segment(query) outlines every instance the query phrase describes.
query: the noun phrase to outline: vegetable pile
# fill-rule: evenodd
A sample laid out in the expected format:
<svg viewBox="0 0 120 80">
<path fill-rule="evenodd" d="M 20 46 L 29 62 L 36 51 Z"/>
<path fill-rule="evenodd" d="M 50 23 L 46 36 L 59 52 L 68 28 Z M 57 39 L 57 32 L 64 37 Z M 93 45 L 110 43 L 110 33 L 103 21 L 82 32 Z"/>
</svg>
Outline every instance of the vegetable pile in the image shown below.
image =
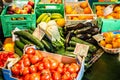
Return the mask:
<svg viewBox="0 0 120 80">
<path fill-rule="evenodd" d="M 51 57 L 47 56 L 48 57 L 44 57 L 40 51 L 36 50 L 33 48 L 27 48 L 27 50 L 26 50 L 24 55 L 22 57 L 20 61 L 19 61 L 15 64 L 14 65 L 11 69 L 13 76 L 19 79 L 20 80 L 72 80 L 76 78 L 80 69 L 80 65 L 79 65 L 76 63 L 65 64 L 61 62 L 59 62 L 55 59 Z"/>
<path fill-rule="evenodd" d="M 6 52 L 2 51 L 4 52 L 0 52 L 0 67 L 4 67 L 5 64 L 8 58 L 14 58 L 14 56 L 15 58 L 14 53 L 10 52 Z"/>
</svg>

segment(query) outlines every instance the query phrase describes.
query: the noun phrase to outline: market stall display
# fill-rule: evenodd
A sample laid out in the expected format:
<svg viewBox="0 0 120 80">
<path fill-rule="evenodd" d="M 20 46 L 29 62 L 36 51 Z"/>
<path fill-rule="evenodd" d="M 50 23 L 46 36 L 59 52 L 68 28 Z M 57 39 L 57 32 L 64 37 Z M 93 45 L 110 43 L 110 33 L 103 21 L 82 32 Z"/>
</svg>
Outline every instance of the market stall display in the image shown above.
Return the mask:
<svg viewBox="0 0 120 80">
<path fill-rule="evenodd" d="M 75 80 L 82 80 L 84 73 L 88 71 L 97 60 L 101 57 L 104 52 L 114 54 L 119 53 L 120 44 L 119 23 L 119 2 L 96 2 L 95 4 L 93 0 L 93 7 L 89 5 L 92 5 L 88 0 L 82 0 L 74 2 L 67 2 L 63 0 L 25 0 L 19 1 L 15 0 L 17 1 L 13 1 L 14 4 L 7 6 L 5 5 L 1 15 L 1 19 L 4 36 L 4 41 L 0 42 L 0 48 L 1 52 L 0 56 L 2 68 L 2 73 L 5 80 L 17 80 L 15 79 L 23 80 L 35 80 L 33 79 L 44 80 L 48 79 L 53 80 L 55 79 L 60 80 L 64 80 L 68 79 L 71 80 L 77 79 Z M 12 57 L 17 54 L 17 58 L 10 59 L 7 57 Z M 111 21 L 111 26 L 107 23 Z M 3 53 L 8 51 L 8 55 Z M 3 64 L 3 61 L 7 62 Z M 108 26 L 110 27 L 109 30 Z"/>
</svg>

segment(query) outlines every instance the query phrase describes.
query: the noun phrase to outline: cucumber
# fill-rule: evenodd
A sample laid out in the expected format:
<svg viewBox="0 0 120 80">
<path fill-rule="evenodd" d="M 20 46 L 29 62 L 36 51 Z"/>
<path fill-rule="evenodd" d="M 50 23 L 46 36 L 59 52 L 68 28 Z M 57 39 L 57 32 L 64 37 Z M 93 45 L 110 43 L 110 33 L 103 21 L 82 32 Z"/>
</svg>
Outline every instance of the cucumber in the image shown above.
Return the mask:
<svg viewBox="0 0 120 80">
<path fill-rule="evenodd" d="M 19 49 L 23 50 L 25 45 L 21 42 L 22 41 L 17 40 L 16 39 L 15 44 Z"/>
<path fill-rule="evenodd" d="M 49 42 L 45 40 L 41 40 L 44 45 L 46 50 L 49 51 L 53 52 L 54 51 L 52 46 Z"/>
<path fill-rule="evenodd" d="M 73 52 L 70 52 L 66 51 L 63 55 L 75 58 L 76 56 L 77 55 L 73 54 Z"/>
<path fill-rule="evenodd" d="M 30 27 L 30 30 L 34 31 L 36 28 L 34 27 Z"/>
<path fill-rule="evenodd" d="M 89 46 L 89 51 L 92 52 L 96 51 L 97 49 L 95 45 L 94 47 L 94 45 L 82 40 L 76 37 L 72 37 L 71 40 L 72 41 L 76 42 L 77 43 L 85 44 Z"/>
<path fill-rule="evenodd" d="M 17 31 L 13 34 L 19 35 L 17 36 L 21 36 L 27 39 L 33 43 L 37 46 L 41 48 L 42 49 L 44 49 L 44 44 L 43 46 L 42 42 L 38 41 L 40 40 L 28 32 L 22 31 Z"/>
<path fill-rule="evenodd" d="M 19 38 L 21 42 L 23 42 L 25 44 L 33 44 L 31 42 L 26 39 L 24 39 L 24 38 L 20 36 Z"/>
<path fill-rule="evenodd" d="M 69 41 L 69 45 L 75 47 L 76 46 L 76 42 L 73 41 Z"/>
<path fill-rule="evenodd" d="M 66 50 L 69 51 L 74 51 L 75 47 L 66 47 Z"/>
<path fill-rule="evenodd" d="M 28 32 L 31 34 L 34 32 L 30 29 L 28 29 Z"/>
<path fill-rule="evenodd" d="M 17 54 L 21 57 L 23 54 L 23 52 L 16 46 L 14 46 L 15 52 Z"/>
</svg>

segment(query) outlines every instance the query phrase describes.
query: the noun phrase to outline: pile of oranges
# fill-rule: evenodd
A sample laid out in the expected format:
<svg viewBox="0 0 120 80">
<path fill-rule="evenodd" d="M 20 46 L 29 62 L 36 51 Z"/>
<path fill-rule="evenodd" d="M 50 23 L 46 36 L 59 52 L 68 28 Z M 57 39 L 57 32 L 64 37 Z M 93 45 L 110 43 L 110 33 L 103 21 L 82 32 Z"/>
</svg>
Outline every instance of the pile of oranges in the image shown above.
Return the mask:
<svg viewBox="0 0 120 80">
<path fill-rule="evenodd" d="M 104 15 L 104 9 L 108 6 L 102 5 L 96 5 L 95 9 L 96 7 L 96 11 L 97 17 L 108 19 L 120 19 L 120 5 L 113 5 L 113 12 L 105 16 Z"/>
<path fill-rule="evenodd" d="M 75 3 L 71 4 L 66 4 L 65 9 L 66 14 L 91 14 L 92 12 L 90 7 L 89 6 L 87 1 L 83 1 L 85 2 L 82 2 L 74 4 Z M 82 20 L 93 19 L 93 16 L 89 15 L 91 16 L 87 16 L 83 15 L 85 16 L 69 16 L 68 19 L 71 20 Z"/>
<path fill-rule="evenodd" d="M 100 41 L 100 45 L 104 47 L 109 49 L 116 48 L 120 48 L 120 34 L 114 34 L 111 32 L 106 32 L 102 34 L 104 35 L 102 36 L 106 39 Z"/>
</svg>

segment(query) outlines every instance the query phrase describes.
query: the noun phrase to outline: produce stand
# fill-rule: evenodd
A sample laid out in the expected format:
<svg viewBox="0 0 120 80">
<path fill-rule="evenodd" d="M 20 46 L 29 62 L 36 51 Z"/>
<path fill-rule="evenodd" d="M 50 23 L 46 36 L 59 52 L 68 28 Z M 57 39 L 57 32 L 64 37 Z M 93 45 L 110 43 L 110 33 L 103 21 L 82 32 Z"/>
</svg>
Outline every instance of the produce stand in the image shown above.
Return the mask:
<svg viewBox="0 0 120 80">
<path fill-rule="evenodd" d="M 67 0 L 24 0 L 20 1 L 14 0 L 12 5 L 7 6 L 5 5 L 1 13 L 0 18 L 0 76 L 0 80 L 32 80 L 30 79 L 37 80 L 94 80 L 119 80 L 120 68 L 119 70 L 120 64 L 119 62 L 120 58 L 120 26 L 119 28 L 120 20 L 120 2 L 115 0 L 105 0 L 104 2 L 101 0 L 72 0 L 76 2 L 72 2 Z"/>
</svg>

